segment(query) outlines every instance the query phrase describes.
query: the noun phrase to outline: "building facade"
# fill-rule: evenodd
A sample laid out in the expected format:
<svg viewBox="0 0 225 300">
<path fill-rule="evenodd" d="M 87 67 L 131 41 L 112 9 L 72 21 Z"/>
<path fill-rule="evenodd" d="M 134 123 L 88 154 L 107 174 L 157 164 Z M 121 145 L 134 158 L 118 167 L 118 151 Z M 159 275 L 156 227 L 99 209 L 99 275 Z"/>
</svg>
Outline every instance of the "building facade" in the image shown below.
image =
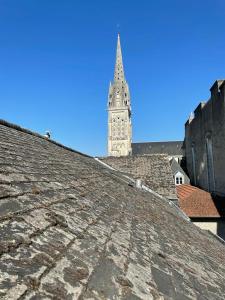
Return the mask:
<svg viewBox="0 0 225 300">
<path fill-rule="evenodd" d="M 113 83 L 110 82 L 109 92 L 108 97 L 108 156 L 126 156 L 130 155 L 132 151 L 131 148 L 132 131 L 131 122 L 131 109 L 129 88 L 125 78 L 123 65 L 121 48 L 120 41 L 120 37 L 118 34 L 116 57 L 115 69 L 114 74 L 114 79 Z"/>
<path fill-rule="evenodd" d="M 210 89 L 211 93 L 210 99 L 206 102 L 201 102 L 195 110 L 194 113 L 185 124 L 185 147 L 186 163 L 188 174 L 193 185 L 198 186 L 207 191 L 223 196 L 225 195 L 225 178 L 224 174 L 225 166 L 225 93 L 225 80 L 217 80 Z"/>
</svg>

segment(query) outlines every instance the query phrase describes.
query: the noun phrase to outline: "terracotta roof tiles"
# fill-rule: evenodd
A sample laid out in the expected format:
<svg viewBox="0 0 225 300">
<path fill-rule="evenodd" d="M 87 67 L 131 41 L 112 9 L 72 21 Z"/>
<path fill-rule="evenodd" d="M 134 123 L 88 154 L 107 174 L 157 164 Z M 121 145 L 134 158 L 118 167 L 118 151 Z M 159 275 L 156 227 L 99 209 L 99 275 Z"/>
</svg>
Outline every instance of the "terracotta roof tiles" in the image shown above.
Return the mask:
<svg viewBox="0 0 225 300">
<path fill-rule="evenodd" d="M 179 201 L 180 208 L 190 217 L 224 217 L 225 215 L 224 208 L 225 210 L 225 203 L 223 199 L 219 198 L 215 198 L 208 192 L 196 187 L 189 185 L 184 184 L 176 186 L 177 194 Z"/>
</svg>

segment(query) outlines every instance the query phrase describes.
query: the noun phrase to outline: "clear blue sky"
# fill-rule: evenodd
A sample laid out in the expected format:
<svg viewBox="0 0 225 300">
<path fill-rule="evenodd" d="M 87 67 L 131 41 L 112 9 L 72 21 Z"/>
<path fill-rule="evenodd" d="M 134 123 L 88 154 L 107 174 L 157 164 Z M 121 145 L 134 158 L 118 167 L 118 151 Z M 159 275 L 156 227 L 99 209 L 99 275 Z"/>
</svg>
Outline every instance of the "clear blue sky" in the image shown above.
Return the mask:
<svg viewBox="0 0 225 300">
<path fill-rule="evenodd" d="M 4 119 L 41 133 L 51 129 L 54 139 L 83 152 L 95 155 L 106 155 L 107 131 L 107 99 L 109 82 L 113 77 L 118 22 L 120 26 L 121 40 L 126 78 L 130 87 L 133 116 L 133 142 L 145 141 L 176 140 L 183 139 L 185 121 L 200 101 L 209 99 L 209 88 L 216 79 L 225 78 L 224 52 L 225 48 L 225 0 L 183 0 L 109 1 L 91 0 L 87 1 L 65 0 L 0 0 L 0 118 Z"/>
</svg>

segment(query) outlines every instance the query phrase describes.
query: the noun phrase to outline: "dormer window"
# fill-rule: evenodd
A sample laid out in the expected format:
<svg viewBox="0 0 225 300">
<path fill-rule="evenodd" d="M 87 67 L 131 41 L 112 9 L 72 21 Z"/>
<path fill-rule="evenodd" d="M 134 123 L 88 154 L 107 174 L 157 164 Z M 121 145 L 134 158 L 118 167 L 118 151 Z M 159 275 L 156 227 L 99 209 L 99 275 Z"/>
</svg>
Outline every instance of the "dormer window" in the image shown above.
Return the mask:
<svg viewBox="0 0 225 300">
<path fill-rule="evenodd" d="M 184 184 L 183 183 L 183 178 L 181 177 L 176 177 L 176 185 Z"/>
<path fill-rule="evenodd" d="M 175 175 L 175 185 L 179 185 L 184 184 L 184 175 L 180 172 L 178 171 Z"/>
</svg>

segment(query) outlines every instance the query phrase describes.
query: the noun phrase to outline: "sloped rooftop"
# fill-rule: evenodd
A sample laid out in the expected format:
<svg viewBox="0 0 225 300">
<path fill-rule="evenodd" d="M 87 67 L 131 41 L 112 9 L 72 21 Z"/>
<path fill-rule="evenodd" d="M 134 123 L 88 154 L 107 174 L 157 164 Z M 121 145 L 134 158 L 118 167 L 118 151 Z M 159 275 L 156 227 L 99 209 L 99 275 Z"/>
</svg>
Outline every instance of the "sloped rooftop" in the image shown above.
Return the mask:
<svg viewBox="0 0 225 300">
<path fill-rule="evenodd" d="M 197 217 L 202 218 L 214 218 L 225 217 L 225 205 L 224 200 L 218 197 L 214 197 L 208 192 L 196 187 L 185 184 L 177 185 L 176 188 L 179 201 L 180 208 L 191 218 Z"/>
<path fill-rule="evenodd" d="M 105 157 L 100 159 L 109 165 L 114 168 L 125 174 L 130 175 L 136 179 L 140 179 L 151 189 L 163 196 L 169 199 L 177 201 L 176 193 L 175 189 L 175 185 L 171 168 L 168 156 L 164 154 L 154 154 L 150 155 L 138 155 L 132 156 L 110 157 Z"/>
<path fill-rule="evenodd" d="M 92 158 L 65 148 L 41 137 L 1 121 L 0 126 L 0 208 L 0 299 L 177 299 L 224 299 L 225 287 L 225 256 L 224 245 L 212 236 L 196 227 L 183 216 L 175 206 L 155 194 L 132 187 L 129 179 L 116 172 L 105 167 Z"/>
<path fill-rule="evenodd" d="M 183 145 L 183 141 L 164 141 L 160 142 L 148 142 L 132 143 L 132 154 L 135 155 L 154 154 L 165 154 L 175 156 L 182 156 L 183 154 L 183 148 L 182 150 Z"/>
</svg>

